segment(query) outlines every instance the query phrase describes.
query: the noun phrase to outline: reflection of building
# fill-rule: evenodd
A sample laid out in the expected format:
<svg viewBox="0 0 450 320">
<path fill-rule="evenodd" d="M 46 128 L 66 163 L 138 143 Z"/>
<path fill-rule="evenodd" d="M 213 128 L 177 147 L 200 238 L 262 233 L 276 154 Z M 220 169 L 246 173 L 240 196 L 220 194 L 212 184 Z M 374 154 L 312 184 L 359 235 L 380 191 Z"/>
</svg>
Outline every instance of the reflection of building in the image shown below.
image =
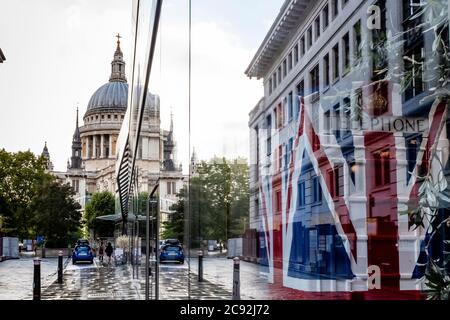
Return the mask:
<svg viewBox="0 0 450 320">
<path fill-rule="evenodd" d="M 402 88 L 400 79 L 393 77 L 385 81 L 387 70 L 412 70 L 411 61 L 421 61 L 433 55 L 433 35 L 416 28 L 414 32 L 402 32 L 415 27 L 408 18 L 416 13 L 414 2 L 341 0 L 303 1 L 286 0 L 278 16 L 246 72 L 248 77 L 264 78 L 264 97 L 250 113 L 251 142 L 250 211 L 251 226 L 259 231 L 260 261 L 268 266 L 269 278 L 274 283 L 306 292 L 344 292 L 361 291 L 368 296 L 383 292 L 385 298 L 409 294 L 412 298 L 421 285 L 414 279 L 422 274 L 418 265 L 423 233 L 409 230 L 407 215 L 399 214 L 410 202 L 417 203 L 418 180 L 410 172 L 425 174 L 429 172 L 427 155 L 435 141 L 439 156 L 445 165 L 448 159 L 448 137 L 445 128 L 439 137 L 436 130 L 443 119 L 445 104 L 422 99 L 429 94 L 424 78 L 433 78 L 433 69 L 412 72 L 412 81 Z M 371 291 L 368 278 L 373 266 L 380 269 L 381 291 Z M 368 12 L 379 9 L 380 28 L 368 29 Z M 399 42 L 405 42 L 391 51 L 387 50 L 388 36 L 400 35 Z M 411 128 L 415 117 L 427 124 L 423 130 Z M 363 127 L 362 123 L 367 118 L 380 124 L 376 129 Z M 442 30 L 444 41 L 448 43 L 448 30 Z"/>
<path fill-rule="evenodd" d="M 84 125 L 79 126 L 77 113 L 75 129 L 72 141 L 72 155 L 67 164 L 67 172 L 53 172 L 61 181 L 70 183 L 76 194 L 76 198 L 83 208 L 92 193 L 99 191 L 109 191 L 115 195 L 117 189 L 115 172 L 117 156 L 117 140 L 127 107 L 128 85 L 125 75 L 125 65 L 119 39 L 111 66 L 109 82 L 97 89 L 90 99 L 83 119 Z M 182 181 L 181 167 L 178 167 L 174 158 L 175 150 L 175 142 L 173 138 L 173 123 L 169 131 L 160 129 L 160 104 L 158 96 L 148 93 L 144 113 L 136 161 L 139 192 L 150 192 L 153 181 L 163 174 L 166 183 L 172 183 L 167 191 L 167 198 L 171 200 L 180 188 L 178 181 Z M 49 159 L 47 147 L 45 146 L 43 154 Z"/>
<path fill-rule="evenodd" d="M 2 63 L 6 60 L 5 56 L 2 51 L 0 47 L 0 63 Z"/>
</svg>

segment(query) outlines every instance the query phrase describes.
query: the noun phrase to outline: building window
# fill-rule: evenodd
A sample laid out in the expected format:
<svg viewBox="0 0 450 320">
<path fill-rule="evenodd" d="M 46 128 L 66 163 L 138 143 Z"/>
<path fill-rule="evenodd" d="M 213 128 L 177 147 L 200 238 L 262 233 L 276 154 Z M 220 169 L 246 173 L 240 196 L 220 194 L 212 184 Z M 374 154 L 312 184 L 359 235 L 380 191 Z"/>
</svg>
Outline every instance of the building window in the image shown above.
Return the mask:
<svg viewBox="0 0 450 320">
<path fill-rule="evenodd" d="M 277 212 L 281 212 L 282 210 L 282 198 L 281 191 L 276 191 L 276 206 Z"/>
<path fill-rule="evenodd" d="M 403 19 L 404 39 L 404 55 L 403 53 L 405 75 L 403 77 L 403 85 L 405 88 L 405 100 L 407 101 L 424 92 L 423 72 L 424 68 L 424 37 L 421 26 L 418 24 L 422 23 L 420 18 L 411 19 L 411 17 L 419 11 L 422 7 L 417 3 L 421 1 L 409 0 L 403 0 L 403 9 L 404 15 Z"/>
<path fill-rule="evenodd" d="M 281 129 L 283 126 L 284 121 L 283 116 L 283 106 L 280 102 L 275 110 L 276 116 L 275 121 L 276 119 L 276 127 L 277 129 Z"/>
<path fill-rule="evenodd" d="M 321 32 L 320 15 L 318 15 L 315 21 L 315 27 L 316 37 L 316 41 L 320 36 Z"/>
<path fill-rule="evenodd" d="M 317 176 L 312 179 L 312 186 L 313 200 L 313 204 L 317 204 L 322 202 L 322 192 L 320 182 L 319 176 L 318 178 Z"/>
<path fill-rule="evenodd" d="M 269 90 L 269 94 L 272 94 L 273 87 L 271 86 L 273 85 L 272 82 L 272 78 L 270 78 L 269 81 L 268 86 Z"/>
<path fill-rule="evenodd" d="M 167 194 L 170 194 L 168 195 L 172 194 L 171 186 L 172 186 L 171 182 L 167 182 Z"/>
<path fill-rule="evenodd" d="M 333 19 L 338 16 L 339 11 L 339 7 L 338 0 L 332 0 L 332 15 Z"/>
<path fill-rule="evenodd" d="M 260 149 L 259 133 L 259 129 L 257 125 L 254 129 L 255 130 L 256 140 L 256 160 L 257 168 L 259 168 L 260 158 L 260 153 L 259 147 Z M 258 179 L 258 174 L 256 176 Z"/>
<path fill-rule="evenodd" d="M 172 194 L 176 195 L 177 194 L 176 183 L 177 182 L 172 182 Z"/>
<path fill-rule="evenodd" d="M 372 40 L 371 44 L 372 58 L 372 81 L 379 81 L 384 79 L 388 69 L 388 55 L 386 47 L 387 38 L 386 29 L 386 0 L 380 0 L 374 3 L 380 8 L 381 15 L 380 16 L 381 28 L 374 28 L 372 31 Z"/>
<path fill-rule="evenodd" d="M 282 167 L 283 155 L 283 149 L 281 145 L 280 145 L 278 149 L 278 168 L 280 171 Z"/>
<path fill-rule="evenodd" d="M 304 207 L 306 203 L 305 185 L 305 181 L 303 181 L 298 184 L 298 207 Z"/>
<path fill-rule="evenodd" d="M 300 48 L 301 56 L 304 56 L 306 52 L 305 37 L 306 36 L 302 36 L 301 40 L 300 41 Z"/>
<path fill-rule="evenodd" d="M 283 77 L 286 77 L 287 73 L 287 63 L 286 58 L 283 62 Z"/>
<path fill-rule="evenodd" d="M 315 66 L 310 72 L 310 81 L 311 93 L 315 93 L 319 92 L 320 88 L 320 82 L 319 69 L 319 65 Z"/>
<path fill-rule="evenodd" d="M 298 84 L 296 88 L 297 90 L 297 95 L 296 100 L 295 98 L 297 108 L 296 109 L 296 117 L 298 120 L 298 118 L 300 111 L 300 99 L 303 99 L 305 92 L 304 84 L 304 80 L 301 80 Z"/>
<path fill-rule="evenodd" d="M 324 113 L 324 133 L 327 134 L 331 134 L 331 115 L 330 110 L 329 110 Z"/>
<path fill-rule="evenodd" d="M 272 119 L 271 115 L 268 115 L 266 119 L 267 136 L 266 141 L 266 152 L 267 156 L 270 156 L 271 154 L 271 139 L 272 123 Z"/>
<path fill-rule="evenodd" d="M 344 184 L 343 169 L 343 165 L 341 164 L 337 164 L 334 169 L 329 171 L 330 179 L 330 184 L 332 188 L 332 191 L 331 193 L 335 199 L 339 197 L 344 196 Z"/>
<path fill-rule="evenodd" d="M 355 54 L 354 55 L 355 59 L 355 63 L 353 64 L 357 65 L 361 62 L 362 56 L 362 44 L 361 25 L 361 20 L 360 20 L 353 26 L 354 40 L 354 50 Z"/>
<path fill-rule="evenodd" d="M 117 120 L 118 119 L 118 115 L 114 115 L 114 119 Z"/>
<path fill-rule="evenodd" d="M 287 145 L 289 144 L 285 145 L 284 162 L 284 167 L 287 168 L 289 164 L 289 153 L 290 155 L 289 149 L 289 145 Z"/>
<path fill-rule="evenodd" d="M 329 8 L 328 4 L 323 8 L 322 12 L 323 30 L 327 29 L 327 28 L 329 24 Z"/>
<path fill-rule="evenodd" d="M 345 122 L 345 128 L 343 128 L 344 132 L 344 135 L 350 135 L 351 133 L 351 101 L 350 97 L 345 97 L 343 100 L 343 108 L 345 116 L 344 118 Z"/>
<path fill-rule="evenodd" d="M 111 115 L 109 115 L 106 117 L 110 120 L 111 119 Z"/>
<path fill-rule="evenodd" d="M 341 135 L 341 121 L 340 108 L 340 104 L 336 104 L 333 108 L 333 130 L 334 130 L 337 141 L 340 141 Z"/>
<path fill-rule="evenodd" d="M 310 26 L 310 28 L 308 30 L 308 49 L 310 49 L 313 43 L 313 33 L 312 26 Z"/>
<path fill-rule="evenodd" d="M 390 150 L 385 148 L 384 150 L 378 151 L 373 154 L 374 161 L 373 166 L 374 164 L 375 184 L 376 187 L 390 184 Z"/>
<path fill-rule="evenodd" d="M 79 180 L 74 179 L 73 181 L 72 179 L 72 187 L 74 192 L 77 193 L 79 192 Z"/>
<path fill-rule="evenodd" d="M 293 94 L 292 90 L 289 94 L 288 103 L 288 116 L 289 122 L 292 121 L 293 117 Z"/>
<path fill-rule="evenodd" d="M 288 144 L 288 158 L 289 156 L 288 160 L 289 164 L 291 164 L 293 159 L 293 138 L 290 138 Z"/>
<path fill-rule="evenodd" d="M 343 38 L 343 73 L 346 74 L 350 69 L 350 42 L 349 33 L 347 33 Z"/>
<path fill-rule="evenodd" d="M 333 48 L 332 50 L 333 54 L 333 80 L 335 80 L 339 78 L 340 74 L 339 69 L 340 71 L 339 64 L 339 44 L 336 44 Z"/>
<path fill-rule="evenodd" d="M 298 57 L 299 53 L 298 46 L 300 45 L 296 44 L 294 48 L 293 54 L 294 56 L 294 64 L 295 66 L 298 62 L 299 56 Z"/>
<path fill-rule="evenodd" d="M 330 63 L 329 54 L 327 54 L 324 58 L 324 86 L 327 87 L 330 85 Z"/>
<path fill-rule="evenodd" d="M 408 165 L 407 175 L 409 180 L 409 178 L 412 172 L 414 172 L 415 167 L 418 154 L 422 140 L 420 136 L 421 135 L 416 135 L 406 141 L 406 149 Z M 422 175 L 422 172 L 417 174 Z"/>
<path fill-rule="evenodd" d="M 281 66 L 279 66 L 278 71 L 278 84 L 280 84 L 282 79 L 282 73 Z"/>
<path fill-rule="evenodd" d="M 290 52 L 288 56 L 288 71 L 291 71 L 293 65 L 292 64 L 293 60 L 292 59 L 292 52 Z"/>
</svg>

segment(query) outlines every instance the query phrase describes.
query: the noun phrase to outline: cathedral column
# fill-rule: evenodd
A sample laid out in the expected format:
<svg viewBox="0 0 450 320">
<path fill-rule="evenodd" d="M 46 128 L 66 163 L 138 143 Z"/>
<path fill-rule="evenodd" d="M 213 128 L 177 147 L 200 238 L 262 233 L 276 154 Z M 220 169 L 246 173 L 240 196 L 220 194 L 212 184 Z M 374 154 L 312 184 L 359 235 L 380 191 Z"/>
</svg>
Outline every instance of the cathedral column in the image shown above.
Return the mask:
<svg viewBox="0 0 450 320">
<path fill-rule="evenodd" d="M 85 137 L 86 141 L 86 159 L 89 159 L 90 157 L 90 147 L 91 149 L 90 142 L 90 136 L 87 136 Z"/>
<path fill-rule="evenodd" d="M 104 136 L 102 133 L 100 136 L 100 158 L 104 158 Z"/>
<path fill-rule="evenodd" d="M 111 134 L 107 136 L 109 136 L 109 153 L 108 157 L 111 158 L 115 157 L 114 156 L 112 152 L 112 137 L 113 137 Z"/>
<path fill-rule="evenodd" d="M 93 135 L 93 158 L 95 159 L 97 158 L 96 145 L 96 135 Z"/>
</svg>

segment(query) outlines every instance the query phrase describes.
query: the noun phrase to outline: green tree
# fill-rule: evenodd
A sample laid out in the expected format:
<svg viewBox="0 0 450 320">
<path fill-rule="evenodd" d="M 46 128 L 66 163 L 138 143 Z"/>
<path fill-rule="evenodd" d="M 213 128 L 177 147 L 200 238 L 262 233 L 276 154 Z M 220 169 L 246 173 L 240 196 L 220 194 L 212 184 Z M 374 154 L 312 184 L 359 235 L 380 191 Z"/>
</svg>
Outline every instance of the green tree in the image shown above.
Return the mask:
<svg viewBox="0 0 450 320">
<path fill-rule="evenodd" d="M 3 149 L 0 152 L 0 216 L 2 221 L 2 229 L 0 232 L 10 236 L 17 236 L 22 239 L 31 237 L 33 227 L 32 223 L 33 213 L 31 209 L 31 201 L 40 191 L 45 182 L 54 180 L 54 177 L 45 172 L 45 159 L 40 156 L 35 156 L 31 151 L 11 153 Z"/>
<path fill-rule="evenodd" d="M 187 198 L 187 188 L 183 187 L 178 194 L 178 201 L 173 205 L 169 208 L 174 211 L 170 216 L 169 220 L 162 223 L 163 230 L 161 234 L 163 239 L 177 239 L 181 242 L 183 242 L 184 233 L 184 229 L 185 205 Z"/>
<path fill-rule="evenodd" d="M 149 193 L 147 192 L 140 192 L 138 195 L 138 197 L 137 202 L 138 200 L 137 207 L 137 214 L 141 215 L 145 215 L 146 213 L 147 205 L 146 201 L 147 202 L 149 195 Z"/>
<path fill-rule="evenodd" d="M 193 195 L 192 201 L 192 205 L 200 208 L 199 211 L 193 210 L 194 216 L 197 215 L 199 227 L 200 238 L 209 239 L 225 240 L 242 235 L 246 227 L 246 220 L 249 210 L 249 204 L 248 165 L 245 159 L 240 159 L 229 160 L 225 158 L 216 158 L 208 162 L 202 162 L 199 168 L 199 181 L 194 180 L 199 186 L 194 186 L 194 190 L 198 190 L 199 195 Z"/>
<path fill-rule="evenodd" d="M 115 200 L 113 194 L 109 192 L 105 191 L 106 192 L 100 192 L 94 193 L 90 201 L 86 204 L 85 211 L 85 218 L 84 216 L 86 226 L 94 231 L 94 238 L 98 235 L 103 236 L 107 236 L 111 235 L 114 231 L 114 226 L 111 222 L 99 220 L 96 218 L 101 216 L 114 214 L 115 210 Z"/>
<path fill-rule="evenodd" d="M 35 235 L 42 235 L 46 238 L 46 247 L 67 247 L 67 245 L 73 243 L 80 235 L 81 219 L 80 206 L 73 198 L 74 193 L 72 188 L 67 184 L 63 185 L 55 181 L 47 181 L 41 187 L 38 194 L 33 197 L 30 207 L 33 214 L 32 222 Z"/>
</svg>

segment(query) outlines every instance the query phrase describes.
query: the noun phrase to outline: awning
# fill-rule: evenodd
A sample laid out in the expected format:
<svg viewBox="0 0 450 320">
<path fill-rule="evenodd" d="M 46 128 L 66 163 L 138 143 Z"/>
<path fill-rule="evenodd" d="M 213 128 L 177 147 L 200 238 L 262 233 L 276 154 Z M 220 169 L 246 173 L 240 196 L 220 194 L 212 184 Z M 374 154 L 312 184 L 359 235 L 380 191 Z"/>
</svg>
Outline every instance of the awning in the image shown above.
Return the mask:
<svg viewBox="0 0 450 320">
<path fill-rule="evenodd" d="M 114 215 L 106 215 L 97 217 L 96 219 L 104 221 L 122 222 L 122 216 L 117 214 L 112 214 Z M 138 221 L 146 221 L 146 216 L 142 215 L 134 216 L 136 215 L 131 214 L 129 215 L 128 216 L 127 221 L 131 222 L 136 221 L 136 217 Z M 150 217 L 150 220 L 155 219 L 152 217 Z"/>
</svg>

